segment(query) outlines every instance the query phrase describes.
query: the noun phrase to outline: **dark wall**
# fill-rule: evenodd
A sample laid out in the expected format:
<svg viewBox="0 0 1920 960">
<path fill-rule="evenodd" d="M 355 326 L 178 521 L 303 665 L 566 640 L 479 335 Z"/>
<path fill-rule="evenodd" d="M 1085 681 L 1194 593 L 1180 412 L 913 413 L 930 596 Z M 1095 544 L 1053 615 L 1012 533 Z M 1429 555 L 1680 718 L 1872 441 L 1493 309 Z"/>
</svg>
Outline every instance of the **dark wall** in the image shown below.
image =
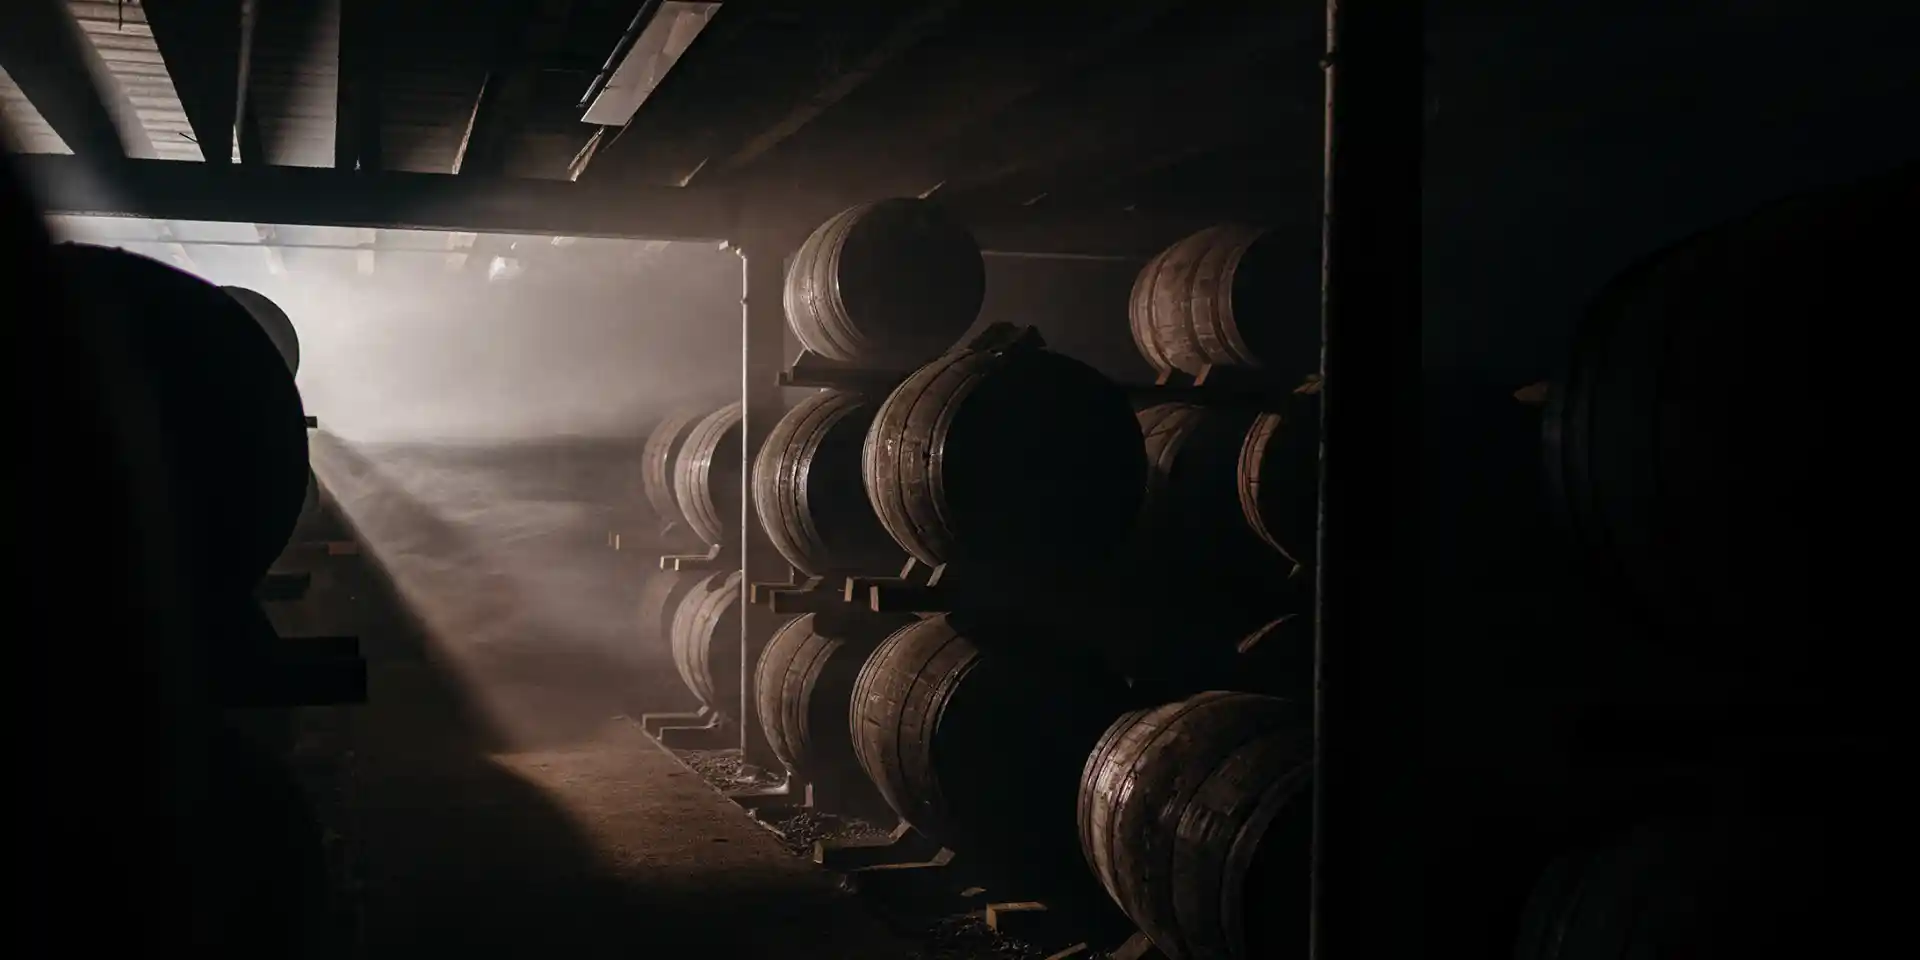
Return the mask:
<svg viewBox="0 0 1920 960">
<path fill-rule="evenodd" d="M 1150 382 L 1154 374 L 1134 347 L 1128 325 L 1128 300 L 1134 279 L 1145 261 L 1049 259 L 988 256 L 986 260 L 987 291 L 980 317 L 969 337 L 989 324 L 1001 322 L 1038 327 L 1049 347 L 1088 363 L 1114 379 L 1126 382 Z"/>
<path fill-rule="evenodd" d="M 1797 191 L 1888 168 L 1920 152 L 1920 12 L 1911 5 L 1860 2 L 1626 3 L 1504 4 L 1430 3 L 1430 88 L 1437 106 L 1428 128 L 1425 210 L 1426 363 L 1431 370 L 1478 371 L 1519 384 L 1548 375 L 1559 361 L 1574 319 L 1593 292 L 1628 261 L 1708 224 Z M 1511 12 L 1448 14 L 1465 8 Z"/>
</svg>

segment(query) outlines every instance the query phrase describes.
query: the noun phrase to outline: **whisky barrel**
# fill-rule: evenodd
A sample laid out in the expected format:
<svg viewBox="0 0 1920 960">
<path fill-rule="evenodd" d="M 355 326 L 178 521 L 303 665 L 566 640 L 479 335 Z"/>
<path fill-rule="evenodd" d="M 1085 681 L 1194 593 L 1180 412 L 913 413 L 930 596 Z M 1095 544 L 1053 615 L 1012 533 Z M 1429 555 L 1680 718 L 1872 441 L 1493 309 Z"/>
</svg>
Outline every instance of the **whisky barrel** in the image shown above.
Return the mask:
<svg viewBox="0 0 1920 960">
<path fill-rule="evenodd" d="M 1106 673 L 1044 655 L 1052 638 L 1031 624 L 957 617 L 951 614 L 926 619 L 895 632 L 869 658 L 855 681 L 850 719 L 857 761 L 899 817 L 950 848 L 995 863 L 1017 865 L 1037 880 L 1055 872 L 1071 882 L 1087 882 L 1074 848 L 1073 815 L 1079 768 L 1109 722 L 1126 708 L 1124 683 Z"/>
<path fill-rule="evenodd" d="M 1151 317 L 1153 298 L 1159 275 L 1168 257 L 1168 251 L 1163 250 L 1148 261 L 1137 275 L 1130 292 L 1129 305 L 1129 330 L 1138 353 L 1158 375 L 1169 374 L 1175 368 L 1154 337 L 1150 323 L 1130 322 L 1133 317 Z"/>
<path fill-rule="evenodd" d="M 797 338 L 806 349 L 829 360 L 893 370 L 907 370 L 950 348 L 972 326 L 985 296 L 985 272 L 980 250 L 968 231 L 930 200 L 891 199 L 855 205 L 827 220 L 806 239 L 789 263 L 783 297 L 786 314 Z"/>
<path fill-rule="evenodd" d="M 1873 839 L 1856 830 L 1852 843 L 1841 843 L 1842 830 L 1820 818 L 1721 814 L 1646 822 L 1559 857 L 1538 878 L 1523 913 L 1513 956 L 1520 960 L 1608 960 L 1625 957 L 1850 956 L 1873 952 L 1874 892 Z"/>
<path fill-rule="evenodd" d="M 1243 443 L 1257 416 L 1253 412 L 1202 407 L 1196 404 L 1175 402 L 1155 405 L 1138 414 L 1149 466 L 1136 542 L 1144 563 L 1157 568 L 1175 567 L 1199 576 L 1226 575 L 1256 577 L 1278 565 L 1270 549 L 1246 523 L 1239 499 L 1237 477 Z"/>
<path fill-rule="evenodd" d="M 1893 478 L 1905 472 L 1879 445 L 1851 439 L 1893 426 L 1907 400 L 1892 382 L 1891 359 L 1859 344 L 1851 330 L 1917 312 L 1908 245 L 1899 244 L 1920 212 L 1920 165 L 1894 173 L 1793 198 L 1688 237 L 1629 266 L 1595 298 L 1576 332 L 1571 358 L 1550 399 L 1544 427 L 1551 484 L 1577 542 L 1593 560 L 1592 569 L 1645 618 L 1716 674 L 1805 678 L 1833 660 L 1792 638 L 1833 615 L 1832 596 L 1872 594 L 1861 585 L 1880 568 L 1855 550 L 1853 533 L 1892 522 L 1887 512 L 1906 499 Z M 1826 390 L 1804 380 L 1829 374 L 1845 378 Z"/>
<path fill-rule="evenodd" d="M 301 400 L 289 370 L 268 335 L 238 302 L 218 287 L 146 257 L 118 249 L 68 243 L 54 247 L 54 263 L 95 316 L 129 340 L 146 383 L 168 474 L 165 493 L 189 543 L 188 577 L 218 592 L 248 590 L 284 548 L 300 515 L 308 474 L 308 443 Z"/>
<path fill-rule="evenodd" d="M 1320 329 L 1314 292 L 1318 266 L 1310 249 L 1289 247 L 1277 234 L 1257 227 L 1231 224 L 1206 228 L 1175 243 L 1149 262 L 1137 279 L 1129 311 L 1130 328 L 1144 359 L 1161 371 L 1175 369 L 1195 377 L 1211 367 L 1255 369 L 1288 384 L 1303 382 L 1319 365 Z"/>
<path fill-rule="evenodd" d="M 669 647 L 673 622 L 682 599 L 705 579 L 702 575 L 689 572 L 663 570 L 650 572 L 641 588 L 637 605 L 637 634 L 642 647 L 658 646 L 663 649 Z"/>
<path fill-rule="evenodd" d="M 676 460 L 674 470 L 674 498 L 693 533 L 704 544 L 724 544 L 737 535 L 741 516 L 742 446 L 743 413 L 741 404 L 736 401 L 706 415 L 690 430 Z"/>
<path fill-rule="evenodd" d="M 297 373 L 300 365 L 300 345 L 297 332 L 290 318 L 281 307 L 265 295 L 251 289 L 237 286 L 222 286 L 223 290 L 246 309 L 273 343 L 290 372 Z"/>
<path fill-rule="evenodd" d="M 674 662 L 684 682 L 702 703 L 723 716 L 738 717 L 742 662 L 740 607 L 741 572 L 708 574 L 681 599 L 670 633 Z"/>
<path fill-rule="evenodd" d="M 909 614 L 839 616 L 808 614 L 785 623 L 768 642 L 755 669 L 754 686 L 760 721 L 770 746 L 787 768 L 813 778 L 859 772 L 848 722 L 854 684 L 869 655 L 893 632 L 918 621 Z"/>
<path fill-rule="evenodd" d="M 995 583 L 1005 596 L 1062 581 L 1119 552 L 1130 536 L 1143 493 L 1146 465 L 1140 430 L 1124 391 L 1089 366 L 1027 342 L 997 348 L 956 350 L 924 366 L 895 389 L 882 404 L 863 446 L 863 475 L 866 491 L 887 532 L 914 558 L 930 566 L 950 564 L 957 580 Z"/>
<path fill-rule="evenodd" d="M 1311 566 L 1317 553 L 1319 450 L 1318 405 L 1301 396 L 1289 411 L 1260 414 L 1248 427 L 1238 455 L 1236 477 L 1239 505 L 1245 524 L 1268 545 L 1297 566 Z"/>
<path fill-rule="evenodd" d="M 712 409 L 704 407 L 686 406 L 672 411 L 655 426 L 648 436 L 642 451 L 642 487 L 645 497 L 662 524 L 686 524 L 687 520 L 675 495 L 674 470 L 680 454 L 691 432 Z"/>
<path fill-rule="evenodd" d="M 320 510 L 320 491 L 319 482 L 316 474 L 309 468 L 301 507 L 300 516 L 304 518 L 314 516 Z"/>
<path fill-rule="evenodd" d="M 1128 714 L 1110 726 L 1084 764 L 1078 810 L 1081 845 L 1087 862 L 1115 903 L 1173 960 L 1243 960 L 1304 955 L 1308 943 L 1311 750 L 1310 718 L 1302 705 L 1255 694 L 1208 692 L 1174 703 Z"/>
<path fill-rule="evenodd" d="M 860 394 L 827 390 L 804 399 L 777 423 L 755 460 L 753 481 L 756 511 L 771 542 L 793 567 L 810 576 L 890 574 L 902 568 L 906 556 L 881 525 L 865 492 L 861 477 L 861 450 L 878 404 Z"/>
</svg>

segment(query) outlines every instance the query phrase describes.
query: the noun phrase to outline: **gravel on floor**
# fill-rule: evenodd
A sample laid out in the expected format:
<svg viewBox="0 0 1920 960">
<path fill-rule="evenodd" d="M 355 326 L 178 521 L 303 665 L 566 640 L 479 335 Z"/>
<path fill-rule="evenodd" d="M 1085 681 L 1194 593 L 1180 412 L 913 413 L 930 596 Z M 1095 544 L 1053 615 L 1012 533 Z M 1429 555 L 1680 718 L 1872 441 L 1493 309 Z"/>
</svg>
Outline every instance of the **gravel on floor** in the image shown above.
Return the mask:
<svg viewBox="0 0 1920 960">
<path fill-rule="evenodd" d="M 904 916 L 887 916 L 883 904 L 868 902 L 890 926 L 919 940 L 919 947 L 908 960 L 1041 960 L 1051 955 L 1048 951 L 1014 938 L 1001 935 L 987 926 L 983 909 L 954 913 L 928 921 Z M 749 816 L 778 837 L 784 847 L 796 857 L 811 859 L 815 842 L 886 836 L 891 829 L 866 820 L 795 806 L 765 806 L 747 810 Z M 744 774 L 740 750 L 673 750 L 674 754 L 717 789 L 732 790 L 747 786 L 765 786 L 778 781 Z M 1074 953 L 1072 960 L 1105 960 L 1105 951 Z"/>
</svg>

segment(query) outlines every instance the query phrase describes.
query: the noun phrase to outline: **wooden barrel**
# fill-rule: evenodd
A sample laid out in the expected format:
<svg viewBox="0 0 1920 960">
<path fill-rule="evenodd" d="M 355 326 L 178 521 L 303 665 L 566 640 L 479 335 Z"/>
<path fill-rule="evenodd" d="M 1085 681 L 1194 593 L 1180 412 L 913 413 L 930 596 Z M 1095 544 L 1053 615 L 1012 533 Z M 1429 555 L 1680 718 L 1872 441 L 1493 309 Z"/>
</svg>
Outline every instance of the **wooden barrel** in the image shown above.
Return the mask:
<svg viewBox="0 0 1920 960">
<path fill-rule="evenodd" d="M 1886 239 L 1906 234 L 1920 208 L 1920 165 L 1890 175 L 1793 198 L 1682 240 L 1630 266 L 1598 295 L 1577 329 L 1571 359 L 1551 396 L 1544 426 L 1551 482 L 1577 541 L 1593 559 L 1593 570 L 1675 644 L 1695 652 L 1700 669 L 1720 675 L 1771 673 L 1798 683 L 1846 660 L 1791 639 L 1834 615 L 1833 596 L 1872 594 L 1862 583 L 1878 574 L 1879 563 L 1857 558 L 1855 532 L 1890 524 L 1889 511 L 1907 498 L 1894 478 L 1905 471 L 1880 445 L 1851 439 L 1900 422 L 1894 412 L 1907 403 L 1890 360 L 1828 325 L 1916 315 L 1908 245 Z M 1830 390 L 1805 386 L 1802 378 L 1844 369 L 1845 383 Z"/>
<path fill-rule="evenodd" d="M 1037 881 L 1055 872 L 1069 882 L 1087 882 L 1074 848 L 1073 814 L 1079 768 L 1111 719 L 1126 709 L 1125 684 L 1105 673 L 1043 654 L 1054 639 L 1033 625 L 969 618 L 949 614 L 922 620 L 892 634 L 867 661 L 855 683 L 850 718 L 857 761 L 895 812 L 917 829 L 959 852 L 1018 867 Z"/>
<path fill-rule="evenodd" d="M 695 537 L 708 545 L 728 543 L 738 532 L 741 515 L 742 449 L 743 411 L 738 401 L 706 415 L 690 430 L 675 462 L 674 473 L 674 498 Z"/>
<path fill-rule="evenodd" d="M 317 513 L 320 508 L 320 489 L 317 475 L 310 469 L 307 475 L 306 485 L 301 508 L 301 517 L 310 517 Z"/>
<path fill-rule="evenodd" d="M 644 495 L 662 524 L 686 525 L 687 521 L 675 495 L 674 468 L 690 433 L 712 409 L 704 407 L 686 406 L 671 412 L 655 426 L 648 436 L 642 450 L 642 486 Z"/>
<path fill-rule="evenodd" d="M 677 609 L 670 634 L 675 665 L 688 688 L 709 708 L 725 717 L 739 716 L 742 657 L 740 622 L 741 572 L 708 574 L 684 596 Z"/>
<path fill-rule="evenodd" d="M 1136 281 L 1130 308 L 1130 326 L 1143 357 L 1159 371 L 1174 369 L 1195 377 L 1210 368 L 1257 369 L 1288 384 L 1304 382 L 1319 367 L 1320 329 L 1315 291 L 1317 261 L 1309 248 L 1291 248 L 1270 231 L 1243 225 L 1221 225 L 1202 230 L 1175 243 L 1148 263 Z"/>
<path fill-rule="evenodd" d="M 1527 902 L 1513 956 L 1521 960 L 1608 960 L 1625 957 L 1859 956 L 1881 945 L 1868 940 L 1871 930 L 1896 914 L 1876 919 L 1871 876 L 1874 840 L 1856 835 L 1856 846 L 1836 842 L 1842 834 L 1832 825 L 1809 817 L 1718 816 L 1649 822 L 1560 857 L 1541 875 Z"/>
<path fill-rule="evenodd" d="M 1124 392 L 1088 365 L 1026 342 L 1001 347 L 954 351 L 926 365 L 897 387 L 881 406 L 863 446 L 863 474 L 866 491 L 887 532 L 914 558 L 931 566 L 951 563 L 956 581 L 995 583 L 1006 595 L 1039 589 L 1085 572 L 1116 555 L 1129 539 L 1143 493 L 1146 465 L 1140 430 Z"/>
<path fill-rule="evenodd" d="M 1310 789 L 1312 748 L 1310 718 L 1303 705 L 1255 694 L 1208 692 L 1174 703 L 1126 715 L 1110 727 L 1085 762 L 1078 810 L 1080 837 L 1085 859 L 1116 904 L 1173 960 L 1243 960 L 1306 955 L 1309 906 Z"/>
<path fill-rule="evenodd" d="M 657 646 L 663 649 L 669 647 L 673 622 L 683 598 L 705 579 L 702 575 L 689 572 L 663 570 L 650 572 L 641 588 L 637 608 L 637 637 L 643 647 Z"/>
<path fill-rule="evenodd" d="M 1240 510 L 1246 525 L 1268 545 L 1299 567 L 1311 567 L 1317 551 L 1319 460 L 1318 404 L 1303 397 L 1288 412 L 1261 414 L 1247 428 L 1237 458 L 1236 481 Z"/>
<path fill-rule="evenodd" d="M 830 360 L 893 370 L 907 370 L 950 348 L 974 324 L 985 295 L 985 272 L 980 250 L 971 235 L 936 203 L 917 199 L 891 199 L 856 205 L 827 220 L 808 237 L 789 263 L 783 297 L 786 314 L 798 340 L 806 349 Z"/>
<path fill-rule="evenodd" d="M 804 399 L 777 423 L 754 463 L 754 490 L 756 511 L 772 543 L 794 568 L 810 576 L 892 574 L 903 566 L 906 556 L 881 525 L 865 492 L 861 477 L 861 450 L 878 404 L 860 394 L 827 390 Z"/>
<path fill-rule="evenodd" d="M 1255 579 L 1274 573 L 1279 561 L 1245 521 L 1238 493 L 1237 473 L 1244 441 L 1257 416 L 1249 411 L 1216 409 L 1178 402 L 1156 405 L 1139 412 L 1138 419 L 1144 437 L 1148 470 L 1136 545 L 1144 563 L 1160 569 L 1173 569 L 1203 580 L 1221 576 Z"/>
<path fill-rule="evenodd" d="M 134 344 L 159 428 L 168 473 L 167 495 L 189 541 L 190 577 L 216 592 L 248 591 L 284 548 L 300 515 L 309 469 L 304 411 L 290 371 L 256 320 L 222 289 L 148 258 L 119 249 L 67 243 L 54 247 L 55 262 L 101 320 L 114 326 Z"/>
<path fill-rule="evenodd" d="M 300 345 L 297 332 L 290 318 L 278 304 L 259 292 L 239 286 L 222 286 L 223 290 L 246 309 L 273 343 L 290 372 L 298 373 L 300 364 Z"/>
<path fill-rule="evenodd" d="M 860 772 L 848 721 L 854 684 L 869 656 L 892 632 L 919 621 L 909 614 L 834 616 L 809 614 L 787 622 L 774 635 L 762 653 L 755 672 L 755 689 L 760 721 L 770 746 L 787 768 L 813 778 Z"/>
<path fill-rule="evenodd" d="M 1153 295 L 1158 283 L 1158 276 L 1168 257 L 1168 251 L 1163 251 L 1148 261 L 1137 275 L 1130 293 L 1128 318 L 1151 317 Z M 1159 376 L 1167 374 L 1175 368 L 1154 337 L 1151 323 L 1129 322 L 1129 330 L 1138 353 Z"/>
</svg>

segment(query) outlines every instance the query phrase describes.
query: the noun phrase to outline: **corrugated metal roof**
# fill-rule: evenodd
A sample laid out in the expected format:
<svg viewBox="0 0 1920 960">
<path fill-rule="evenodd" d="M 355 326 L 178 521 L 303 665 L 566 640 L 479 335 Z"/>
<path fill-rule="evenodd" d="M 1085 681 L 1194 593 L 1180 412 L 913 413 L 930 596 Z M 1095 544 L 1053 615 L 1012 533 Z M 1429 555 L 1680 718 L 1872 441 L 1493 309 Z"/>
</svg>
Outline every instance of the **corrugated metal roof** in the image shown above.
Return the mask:
<svg viewBox="0 0 1920 960">
<path fill-rule="evenodd" d="M 152 145 L 157 158 L 198 162 L 204 159 L 141 7 L 133 3 L 69 1 L 68 5 L 81 29 L 105 65 L 110 80 L 132 110 L 132 116 L 116 116 L 126 137 L 144 136 Z"/>
<path fill-rule="evenodd" d="M 255 25 L 251 49 L 248 111 L 257 120 L 269 163 L 288 166 L 327 167 L 334 166 L 339 75 L 340 7 L 338 0 L 322 0 L 278 9 L 279 16 L 263 15 Z"/>
</svg>

